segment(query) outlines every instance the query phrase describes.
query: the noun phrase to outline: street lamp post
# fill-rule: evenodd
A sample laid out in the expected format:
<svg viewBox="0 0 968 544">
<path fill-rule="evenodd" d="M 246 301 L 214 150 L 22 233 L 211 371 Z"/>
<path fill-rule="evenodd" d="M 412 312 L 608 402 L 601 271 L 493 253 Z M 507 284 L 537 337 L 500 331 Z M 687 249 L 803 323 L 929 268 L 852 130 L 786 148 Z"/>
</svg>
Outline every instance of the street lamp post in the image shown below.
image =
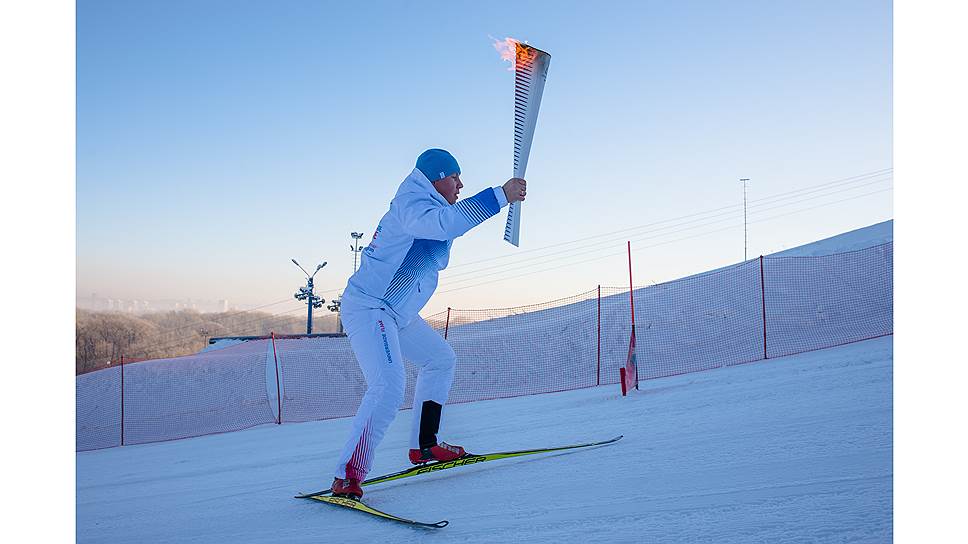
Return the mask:
<svg viewBox="0 0 968 544">
<path fill-rule="evenodd" d="M 307 302 L 307 334 L 312 334 L 312 317 L 313 309 L 320 308 L 326 302 L 323 298 L 316 296 L 313 292 L 314 286 L 313 279 L 316 273 L 326 265 L 326 261 L 319 265 L 311 276 L 295 259 L 291 259 L 293 263 L 303 271 L 307 278 L 307 283 L 306 287 L 300 287 L 298 292 L 293 296 L 298 300 Z"/>
</svg>

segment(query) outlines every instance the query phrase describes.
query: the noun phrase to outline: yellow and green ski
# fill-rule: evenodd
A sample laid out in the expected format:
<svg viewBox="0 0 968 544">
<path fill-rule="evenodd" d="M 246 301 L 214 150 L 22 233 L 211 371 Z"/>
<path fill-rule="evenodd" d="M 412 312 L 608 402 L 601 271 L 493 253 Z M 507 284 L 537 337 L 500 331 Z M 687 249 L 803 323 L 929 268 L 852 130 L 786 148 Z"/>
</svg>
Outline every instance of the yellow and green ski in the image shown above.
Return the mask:
<svg viewBox="0 0 968 544">
<path fill-rule="evenodd" d="M 446 519 L 435 523 L 428 523 L 416 521 L 383 512 L 352 498 L 328 495 L 314 495 L 307 497 L 312 499 L 338 506 L 348 508 L 385 519 L 406 524 L 422 527 L 433 528 L 443 528 L 449 523 Z"/>
<path fill-rule="evenodd" d="M 477 455 L 473 454 L 467 454 L 457 459 L 450 461 L 429 463 L 417 466 L 401 471 L 372 478 L 362 482 L 361 486 L 368 486 L 386 482 L 450 469 L 458 467 L 477 464 L 485 462 L 508 458 L 545 453 L 598 446 L 614 443 L 621 439 L 623 434 L 614 438 L 603 441 L 547 448 L 493 453 Z M 330 489 L 298 495 L 294 498 L 315 499 L 332 494 Z"/>
</svg>

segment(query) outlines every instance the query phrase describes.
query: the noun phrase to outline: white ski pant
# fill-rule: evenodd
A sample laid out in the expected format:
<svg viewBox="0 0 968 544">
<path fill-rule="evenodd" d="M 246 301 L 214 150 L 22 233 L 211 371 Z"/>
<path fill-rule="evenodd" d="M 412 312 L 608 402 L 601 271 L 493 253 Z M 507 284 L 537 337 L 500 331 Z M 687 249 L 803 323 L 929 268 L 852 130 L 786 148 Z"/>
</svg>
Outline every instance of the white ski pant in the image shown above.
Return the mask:
<svg viewBox="0 0 968 544">
<path fill-rule="evenodd" d="M 373 454 L 403 403 L 406 384 L 404 357 L 417 365 L 419 370 L 415 388 L 410 448 L 419 448 L 419 437 L 421 408 L 425 400 L 433 401 L 443 406 L 447 400 L 454 376 L 455 353 L 448 343 L 419 316 L 400 330 L 393 318 L 382 309 L 347 309 L 340 316 L 367 384 L 367 389 L 353 421 L 352 430 L 339 458 L 335 474 L 339 478 L 355 478 L 363 482 L 372 464 Z"/>
</svg>

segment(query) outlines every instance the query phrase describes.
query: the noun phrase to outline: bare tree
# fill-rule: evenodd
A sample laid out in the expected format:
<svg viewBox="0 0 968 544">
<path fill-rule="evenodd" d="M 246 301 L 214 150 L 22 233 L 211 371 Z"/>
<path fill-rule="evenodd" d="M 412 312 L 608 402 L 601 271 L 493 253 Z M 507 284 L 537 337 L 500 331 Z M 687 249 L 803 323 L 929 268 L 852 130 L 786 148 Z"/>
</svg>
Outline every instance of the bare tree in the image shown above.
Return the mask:
<svg viewBox="0 0 968 544">
<path fill-rule="evenodd" d="M 117 313 L 76 310 L 76 372 L 80 373 L 105 368 L 110 360 L 115 365 L 123 355 L 127 359 L 169 358 L 196 353 L 205 347 L 209 338 L 219 336 L 260 336 L 275 332 L 283 335 L 304 332 L 305 320 L 298 316 L 281 316 L 260 312 L 209 313 L 205 314 L 189 310 L 143 314 L 139 316 Z M 323 316 L 320 331 L 336 330 L 335 316 Z"/>
</svg>

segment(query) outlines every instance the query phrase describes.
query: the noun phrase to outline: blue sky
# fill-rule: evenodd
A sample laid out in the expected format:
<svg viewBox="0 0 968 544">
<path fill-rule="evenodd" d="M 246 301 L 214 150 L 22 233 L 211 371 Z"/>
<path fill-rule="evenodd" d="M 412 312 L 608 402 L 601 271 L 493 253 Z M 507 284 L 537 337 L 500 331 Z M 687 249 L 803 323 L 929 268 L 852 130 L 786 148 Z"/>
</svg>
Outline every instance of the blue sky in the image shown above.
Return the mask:
<svg viewBox="0 0 968 544">
<path fill-rule="evenodd" d="M 742 177 L 750 178 L 749 255 L 771 252 L 892 218 L 892 5 L 888 2 L 366 2 L 93 2 L 77 2 L 77 297 L 228 299 L 236 305 L 258 305 L 289 299 L 303 277 L 289 260 L 293 256 L 308 268 L 323 259 L 331 263 L 317 275 L 317 284 L 330 299 L 352 271 L 349 232 L 364 231 L 367 239 L 419 153 L 430 146 L 450 149 L 462 164 L 465 197 L 506 180 L 512 169 L 512 76 L 491 45 L 491 37 L 526 40 L 553 55 L 528 167 L 529 197 L 524 207 L 521 248 L 502 242 L 504 213 L 454 243 L 451 264 L 424 315 L 446 308 L 508 307 L 564 297 L 604 285 L 627 285 L 626 240 L 632 238 L 636 285 L 660 281 L 740 261 L 743 254 Z M 727 216 L 659 232 L 647 225 L 734 205 Z M 764 198 L 804 190 L 774 210 Z M 866 174 L 828 190 L 806 193 L 811 187 Z M 299 312 L 295 300 L 274 310 Z"/>
</svg>

